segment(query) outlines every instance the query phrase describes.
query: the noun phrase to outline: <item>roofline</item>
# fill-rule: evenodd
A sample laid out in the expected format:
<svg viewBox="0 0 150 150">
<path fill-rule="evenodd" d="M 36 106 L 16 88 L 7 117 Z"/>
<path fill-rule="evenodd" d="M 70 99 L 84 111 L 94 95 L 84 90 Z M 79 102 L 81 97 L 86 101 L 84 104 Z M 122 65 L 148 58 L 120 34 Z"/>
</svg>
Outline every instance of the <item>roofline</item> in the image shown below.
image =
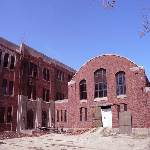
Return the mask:
<svg viewBox="0 0 150 150">
<path fill-rule="evenodd" d="M 80 67 L 79 69 L 75 74 L 72 79 L 72 81 L 75 76 L 81 69 L 83 67 L 89 62 L 96 58 L 104 56 L 116 56 L 124 58 L 134 64 L 138 67 L 138 65 L 134 62 L 127 58 L 126 57 L 115 54 L 104 54 L 96 56 L 89 60 Z"/>
</svg>

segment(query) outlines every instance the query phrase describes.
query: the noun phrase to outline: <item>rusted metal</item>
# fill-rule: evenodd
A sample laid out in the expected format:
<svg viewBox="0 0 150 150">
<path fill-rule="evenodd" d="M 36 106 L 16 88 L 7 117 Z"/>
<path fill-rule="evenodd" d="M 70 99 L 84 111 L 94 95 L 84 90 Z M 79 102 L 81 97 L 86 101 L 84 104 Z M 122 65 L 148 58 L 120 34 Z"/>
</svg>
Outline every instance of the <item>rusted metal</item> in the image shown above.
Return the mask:
<svg viewBox="0 0 150 150">
<path fill-rule="evenodd" d="M 119 112 L 119 132 L 122 134 L 126 134 L 124 133 L 130 134 L 132 130 L 132 126 L 131 128 L 132 124 L 131 119 L 131 112 L 129 111 L 125 111 L 123 112 Z"/>
<path fill-rule="evenodd" d="M 102 118 L 101 111 L 101 107 L 93 107 L 91 108 L 92 120 L 92 126 L 95 127 L 102 127 Z"/>
</svg>

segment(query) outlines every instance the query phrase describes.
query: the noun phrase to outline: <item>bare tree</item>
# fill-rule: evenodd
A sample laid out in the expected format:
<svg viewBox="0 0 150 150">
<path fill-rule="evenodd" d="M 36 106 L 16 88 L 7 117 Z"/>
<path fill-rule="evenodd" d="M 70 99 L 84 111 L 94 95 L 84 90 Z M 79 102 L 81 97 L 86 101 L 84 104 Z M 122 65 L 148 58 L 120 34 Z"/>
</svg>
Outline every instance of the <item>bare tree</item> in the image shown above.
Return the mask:
<svg viewBox="0 0 150 150">
<path fill-rule="evenodd" d="M 140 10 L 141 12 L 141 14 L 143 19 L 141 23 L 141 28 L 139 32 L 140 37 L 141 37 L 150 32 L 150 7 L 144 7 Z M 115 0 L 100 0 L 100 1 L 104 6 L 105 8 L 110 9 L 111 8 L 112 9 L 113 8 L 115 4 Z M 93 0 L 92 2 L 93 4 L 95 0 Z"/>
</svg>

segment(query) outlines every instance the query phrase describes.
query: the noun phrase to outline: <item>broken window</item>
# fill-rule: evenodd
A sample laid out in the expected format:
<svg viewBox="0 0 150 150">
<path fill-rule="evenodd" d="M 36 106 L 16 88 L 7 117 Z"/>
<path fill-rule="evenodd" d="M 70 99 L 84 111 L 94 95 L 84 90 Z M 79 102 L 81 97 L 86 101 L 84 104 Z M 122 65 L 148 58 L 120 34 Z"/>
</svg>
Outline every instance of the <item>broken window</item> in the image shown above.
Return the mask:
<svg viewBox="0 0 150 150">
<path fill-rule="evenodd" d="M 46 70 L 47 69 L 43 68 L 43 80 L 46 80 Z"/>
<path fill-rule="evenodd" d="M 127 104 L 124 104 L 124 111 L 127 111 Z"/>
<path fill-rule="evenodd" d="M 36 100 L 36 88 L 37 87 L 33 86 L 33 100 Z"/>
<path fill-rule="evenodd" d="M 1 65 L 1 60 L 2 52 L 0 52 L 0 67 Z"/>
<path fill-rule="evenodd" d="M 4 60 L 4 67 L 8 67 L 8 62 L 9 54 L 5 53 Z"/>
<path fill-rule="evenodd" d="M 87 108 L 85 108 L 85 121 L 87 121 Z"/>
<path fill-rule="evenodd" d="M 3 79 L 2 88 L 2 94 L 6 94 L 7 86 L 7 80 Z"/>
<path fill-rule="evenodd" d="M 59 79 L 59 70 L 57 70 L 57 79 Z"/>
<path fill-rule="evenodd" d="M 11 60 L 10 69 L 14 69 L 15 57 L 13 56 L 11 56 Z"/>
<path fill-rule="evenodd" d="M 64 122 L 67 122 L 67 110 L 65 110 L 64 115 Z"/>
<path fill-rule="evenodd" d="M 80 121 L 82 121 L 82 108 L 80 108 Z"/>
<path fill-rule="evenodd" d="M 49 102 L 49 90 L 47 90 L 46 95 L 46 102 Z"/>
<path fill-rule="evenodd" d="M 72 76 L 70 75 L 68 75 L 68 82 L 70 82 L 72 78 Z"/>
<path fill-rule="evenodd" d="M 59 110 L 57 110 L 57 122 L 59 122 Z"/>
<path fill-rule="evenodd" d="M 9 84 L 9 95 L 13 95 L 13 81 L 10 81 Z"/>
<path fill-rule="evenodd" d="M 86 86 L 86 80 L 82 80 L 81 82 L 80 80 L 80 100 L 85 99 L 87 99 L 87 95 Z"/>
<path fill-rule="evenodd" d="M 116 75 L 116 79 L 117 91 L 117 95 L 125 95 L 126 93 L 126 89 L 125 76 L 125 72 L 118 72 Z"/>
<path fill-rule="evenodd" d="M 43 101 L 45 101 L 45 89 L 43 87 Z"/>
<path fill-rule="evenodd" d="M 37 65 L 34 64 L 34 77 L 38 76 L 37 75 Z"/>
<path fill-rule="evenodd" d="M 11 117 L 12 118 L 11 116 L 13 115 L 11 115 L 12 111 L 12 107 L 8 107 L 7 114 L 7 123 L 11 123 L 12 121 Z"/>
<path fill-rule="evenodd" d="M 60 71 L 60 76 L 59 80 L 63 79 L 61 78 L 62 74 L 62 71 Z"/>
<path fill-rule="evenodd" d="M 63 120 L 63 110 L 61 110 L 61 123 Z"/>
<path fill-rule="evenodd" d="M 29 84 L 28 89 L 28 99 L 31 99 L 32 88 Z"/>
<path fill-rule="evenodd" d="M 0 112 L 0 123 L 4 123 L 5 110 L 5 107 L 1 107 Z"/>
<path fill-rule="evenodd" d="M 29 75 L 32 75 L 33 67 L 33 63 L 30 62 L 29 71 Z"/>
<path fill-rule="evenodd" d="M 47 81 L 49 81 L 49 70 L 47 70 Z"/>
<path fill-rule="evenodd" d="M 107 97 L 107 85 L 106 74 L 106 70 L 104 69 L 101 69 L 97 70 L 94 74 L 95 88 L 95 98 L 100 97 Z"/>
<path fill-rule="evenodd" d="M 64 71 L 63 73 L 63 83 L 64 81 Z"/>
</svg>

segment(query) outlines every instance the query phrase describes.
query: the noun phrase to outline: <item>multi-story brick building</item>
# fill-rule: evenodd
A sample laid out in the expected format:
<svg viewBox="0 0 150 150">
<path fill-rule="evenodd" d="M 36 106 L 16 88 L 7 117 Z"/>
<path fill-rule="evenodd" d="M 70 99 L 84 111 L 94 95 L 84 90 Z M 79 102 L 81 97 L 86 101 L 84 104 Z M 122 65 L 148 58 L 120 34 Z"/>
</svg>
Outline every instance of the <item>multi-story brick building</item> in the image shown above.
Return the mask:
<svg viewBox="0 0 150 150">
<path fill-rule="evenodd" d="M 0 131 L 7 130 L 15 130 L 19 131 L 24 129 L 28 129 L 35 128 L 43 126 L 49 127 L 53 126 L 55 121 L 54 114 L 55 105 L 54 102 L 56 100 L 61 100 L 68 99 L 68 80 L 70 81 L 72 77 L 76 71 L 73 69 L 65 65 L 54 59 L 52 59 L 39 52 L 28 46 L 22 43 L 20 46 L 14 44 L 0 37 L 0 92 L 1 90 L 0 99 Z"/>
<path fill-rule="evenodd" d="M 0 131 L 9 130 L 15 130 L 20 131 L 20 130 L 44 127 L 53 127 L 51 126 L 69 128 L 89 128 L 94 126 L 99 127 L 99 126 L 116 128 L 121 127 L 122 119 L 122 112 L 129 112 L 129 118 L 125 124 L 129 125 L 130 128 L 150 128 L 150 84 L 145 74 L 144 67 L 141 67 L 124 57 L 116 55 L 104 55 L 93 58 L 80 68 L 78 72 L 71 68 L 47 56 L 22 43 L 20 46 L 14 44 L 0 37 L 0 92 L 1 90 L 0 99 Z"/>
<path fill-rule="evenodd" d="M 69 83 L 68 90 L 68 101 L 55 101 L 55 125 L 58 127 L 62 126 L 66 128 L 89 128 L 93 126 L 98 126 L 118 128 L 119 126 L 119 116 L 120 112 L 128 111 L 130 113 L 130 117 L 128 125 L 133 128 L 149 128 L 150 126 L 150 85 L 145 73 L 144 67 L 140 67 L 131 61 L 126 58 L 116 55 L 102 55 L 92 59 L 82 66 Z M 66 111 L 68 115 L 66 120 Z"/>
</svg>

